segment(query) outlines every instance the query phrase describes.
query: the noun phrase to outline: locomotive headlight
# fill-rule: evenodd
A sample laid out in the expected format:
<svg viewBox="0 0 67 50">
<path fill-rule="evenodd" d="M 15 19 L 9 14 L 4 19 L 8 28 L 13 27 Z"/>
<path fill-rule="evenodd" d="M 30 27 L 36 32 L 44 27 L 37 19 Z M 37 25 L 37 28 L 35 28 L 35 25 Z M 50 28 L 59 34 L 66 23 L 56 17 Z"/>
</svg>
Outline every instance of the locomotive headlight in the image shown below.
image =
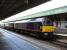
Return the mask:
<svg viewBox="0 0 67 50">
<path fill-rule="evenodd" d="M 47 36 L 48 34 L 49 33 L 45 33 L 43 34 Z"/>
</svg>

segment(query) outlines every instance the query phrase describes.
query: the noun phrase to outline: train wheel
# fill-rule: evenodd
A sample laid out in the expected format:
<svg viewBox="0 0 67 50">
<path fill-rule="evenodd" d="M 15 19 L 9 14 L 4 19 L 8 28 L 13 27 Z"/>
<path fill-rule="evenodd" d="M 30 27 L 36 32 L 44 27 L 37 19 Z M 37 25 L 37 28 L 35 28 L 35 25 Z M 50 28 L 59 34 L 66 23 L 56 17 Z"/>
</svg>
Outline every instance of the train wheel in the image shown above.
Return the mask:
<svg viewBox="0 0 67 50">
<path fill-rule="evenodd" d="M 47 39 L 51 41 L 55 40 L 55 38 L 53 32 L 50 32 L 49 34 L 48 32 Z"/>
<path fill-rule="evenodd" d="M 43 39 L 43 37 L 42 33 L 38 32 L 40 33 L 36 33 L 36 37 L 40 39 Z"/>
</svg>

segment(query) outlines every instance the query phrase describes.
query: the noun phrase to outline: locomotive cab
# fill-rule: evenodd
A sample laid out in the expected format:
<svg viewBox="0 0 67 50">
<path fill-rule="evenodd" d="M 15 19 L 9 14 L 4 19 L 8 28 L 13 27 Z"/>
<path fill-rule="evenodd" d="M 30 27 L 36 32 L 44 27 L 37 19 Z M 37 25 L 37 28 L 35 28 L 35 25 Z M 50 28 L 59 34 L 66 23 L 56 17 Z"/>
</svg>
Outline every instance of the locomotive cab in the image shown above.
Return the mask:
<svg viewBox="0 0 67 50">
<path fill-rule="evenodd" d="M 47 32 L 45 33 L 49 32 L 48 33 L 50 32 L 54 32 L 55 28 L 52 21 L 50 20 L 46 20 L 48 21 L 44 21 L 42 27 L 42 32 Z"/>
<path fill-rule="evenodd" d="M 53 24 L 53 21 L 52 21 L 48 19 L 46 20 L 44 20 L 43 23 L 42 28 L 41 26 L 42 32 L 46 37 L 46 38 L 50 40 L 54 40 L 55 38 L 54 39 L 54 34 L 55 28 Z"/>
</svg>

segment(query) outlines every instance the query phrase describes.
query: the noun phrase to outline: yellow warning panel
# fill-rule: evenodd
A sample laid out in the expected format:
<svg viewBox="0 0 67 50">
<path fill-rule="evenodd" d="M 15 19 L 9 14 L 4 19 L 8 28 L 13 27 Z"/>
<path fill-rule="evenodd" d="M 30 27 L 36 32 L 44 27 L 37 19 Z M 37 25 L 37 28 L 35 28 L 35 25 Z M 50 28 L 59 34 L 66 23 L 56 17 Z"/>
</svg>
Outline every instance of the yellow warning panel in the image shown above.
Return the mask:
<svg viewBox="0 0 67 50">
<path fill-rule="evenodd" d="M 54 26 L 42 26 L 42 32 L 54 32 L 55 28 Z"/>
</svg>

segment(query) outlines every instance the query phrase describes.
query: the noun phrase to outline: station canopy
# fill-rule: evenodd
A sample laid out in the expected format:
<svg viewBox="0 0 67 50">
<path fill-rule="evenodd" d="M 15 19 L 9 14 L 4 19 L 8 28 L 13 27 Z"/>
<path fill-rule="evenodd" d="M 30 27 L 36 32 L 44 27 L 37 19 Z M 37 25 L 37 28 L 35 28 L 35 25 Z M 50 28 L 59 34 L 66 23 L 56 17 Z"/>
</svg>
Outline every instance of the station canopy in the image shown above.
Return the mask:
<svg viewBox="0 0 67 50">
<path fill-rule="evenodd" d="M 9 17 L 10 18 L 5 18 L 7 19 L 0 21 L 3 22 L 7 22 L 21 20 L 31 18 L 39 17 L 44 16 L 50 15 L 63 13 L 67 13 L 67 0 L 52 0 L 48 2 L 47 2 L 33 8 L 27 10 L 23 12 L 17 14 Z"/>
</svg>

